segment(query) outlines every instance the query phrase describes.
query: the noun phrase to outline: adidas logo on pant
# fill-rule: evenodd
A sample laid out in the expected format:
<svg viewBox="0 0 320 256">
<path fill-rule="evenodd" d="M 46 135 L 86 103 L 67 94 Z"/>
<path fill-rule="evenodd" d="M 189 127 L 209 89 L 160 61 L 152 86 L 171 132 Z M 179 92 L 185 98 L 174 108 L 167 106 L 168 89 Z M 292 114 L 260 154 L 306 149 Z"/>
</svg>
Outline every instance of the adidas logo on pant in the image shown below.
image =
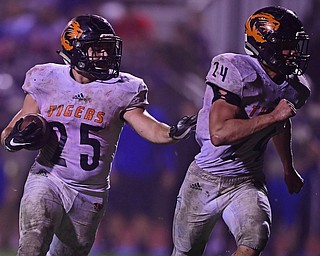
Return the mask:
<svg viewBox="0 0 320 256">
<path fill-rule="evenodd" d="M 199 190 L 201 191 L 202 189 L 199 183 L 194 183 L 190 185 L 190 188 L 194 189 Z"/>
</svg>

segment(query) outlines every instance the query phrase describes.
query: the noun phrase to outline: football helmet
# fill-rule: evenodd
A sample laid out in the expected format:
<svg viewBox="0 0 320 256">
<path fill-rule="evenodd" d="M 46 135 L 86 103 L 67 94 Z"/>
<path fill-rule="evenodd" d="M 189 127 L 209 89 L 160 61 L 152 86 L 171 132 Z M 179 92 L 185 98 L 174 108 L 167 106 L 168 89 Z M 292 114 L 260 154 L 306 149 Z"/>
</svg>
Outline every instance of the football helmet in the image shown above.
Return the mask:
<svg viewBox="0 0 320 256">
<path fill-rule="evenodd" d="M 96 15 L 85 15 L 81 16 L 78 16 L 69 21 L 61 35 L 61 41 L 62 51 L 57 52 L 63 57 L 64 61 L 81 72 L 86 73 L 98 80 L 108 80 L 118 76 L 119 72 L 122 54 L 122 41 L 119 36 L 115 35 L 115 31 L 109 22 L 103 17 Z"/>
<path fill-rule="evenodd" d="M 272 6 L 260 9 L 251 15 L 245 23 L 245 50 L 247 54 L 254 56 L 265 65 L 274 71 L 286 75 L 294 74 L 295 75 L 302 75 L 306 70 L 310 57 L 308 50 L 309 35 L 304 30 L 302 23 L 294 12 L 288 9 L 278 6 Z"/>
</svg>

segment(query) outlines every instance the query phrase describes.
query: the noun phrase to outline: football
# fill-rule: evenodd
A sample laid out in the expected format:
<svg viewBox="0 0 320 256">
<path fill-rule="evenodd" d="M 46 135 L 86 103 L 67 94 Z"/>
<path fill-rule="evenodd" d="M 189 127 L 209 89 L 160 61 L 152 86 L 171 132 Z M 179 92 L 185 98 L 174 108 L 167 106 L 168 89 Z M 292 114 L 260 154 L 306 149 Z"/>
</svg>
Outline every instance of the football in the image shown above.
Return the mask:
<svg viewBox="0 0 320 256">
<path fill-rule="evenodd" d="M 44 146 L 48 141 L 49 137 L 50 137 L 51 129 L 48 123 L 44 117 L 38 114 L 28 114 L 24 116 L 23 115 L 22 120 L 19 129 L 20 132 L 27 132 L 26 128 L 27 129 L 30 129 L 30 133 L 28 130 L 28 135 L 32 137 L 32 144 L 29 145 L 25 147 L 25 149 L 30 150 L 38 150 Z"/>
</svg>

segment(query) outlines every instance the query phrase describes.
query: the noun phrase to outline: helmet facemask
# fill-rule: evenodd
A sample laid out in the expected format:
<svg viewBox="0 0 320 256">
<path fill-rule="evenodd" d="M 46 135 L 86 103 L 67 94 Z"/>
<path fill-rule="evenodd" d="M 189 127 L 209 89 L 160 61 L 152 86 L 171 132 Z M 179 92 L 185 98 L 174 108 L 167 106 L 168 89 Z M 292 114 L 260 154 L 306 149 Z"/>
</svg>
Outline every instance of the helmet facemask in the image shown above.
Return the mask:
<svg viewBox="0 0 320 256">
<path fill-rule="evenodd" d="M 110 37 L 103 37 L 97 41 L 78 41 L 78 46 L 75 47 L 79 58 L 75 58 L 77 62 L 75 63 L 70 63 L 73 65 L 81 72 L 87 73 L 93 77 L 98 80 L 108 80 L 118 76 L 120 67 L 122 50 L 122 42 L 119 37 L 115 36 Z"/>
<path fill-rule="evenodd" d="M 298 32 L 297 31 L 295 40 L 293 42 L 293 46 L 294 47 L 290 48 L 290 43 L 289 46 L 284 45 L 283 48 L 284 49 L 290 50 L 293 54 L 289 54 L 289 56 L 284 54 L 283 55 L 286 65 L 285 65 L 287 69 L 287 74 L 301 75 L 304 74 L 307 68 L 309 62 L 310 56 L 308 53 L 309 40 L 309 36 L 304 32 Z"/>
<path fill-rule="evenodd" d="M 310 56 L 308 53 L 308 47 L 309 39 L 308 35 L 303 32 L 297 32 L 297 36 L 293 39 L 277 38 L 272 36 L 266 39 L 270 42 L 261 47 L 259 59 L 260 57 L 262 62 L 273 70 L 278 71 L 284 75 L 288 75 L 292 74 L 297 75 L 302 75 L 305 71 L 307 67 L 309 60 Z"/>
</svg>

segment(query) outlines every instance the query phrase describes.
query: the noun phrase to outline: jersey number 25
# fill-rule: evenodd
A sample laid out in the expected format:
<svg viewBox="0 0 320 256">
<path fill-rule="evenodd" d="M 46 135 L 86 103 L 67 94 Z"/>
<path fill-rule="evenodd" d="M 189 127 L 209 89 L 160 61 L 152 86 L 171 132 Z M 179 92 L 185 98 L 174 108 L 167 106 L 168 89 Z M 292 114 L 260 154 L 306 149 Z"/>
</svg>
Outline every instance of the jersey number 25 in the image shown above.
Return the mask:
<svg viewBox="0 0 320 256">
<path fill-rule="evenodd" d="M 81 123 L 80 128 L 80 144 L 85 145 L 90 145 L 93 149 L 93 154 L 92 159 L 90 164 L 89 161 L 89 155 L 85 154 L 80 154 L 80 166 L 83 170 L 88 171 L 94 170 L 99 165 L 100 153 L 100 143 L 97 139 L 91 138 L 89 136 L 90 131 L 96 132 L 103 128 L 94 126 L 83 123 Z M 50 122 L 50 125 L 58 130 L 60 134 L 60 137 L 58 142 L 58 146 L 51 160 L 55 164 L 66 167 L 66 160 L 60 157 L 68 138 L 67 132 L 64 125 L 59 122 Z"/>
</svg>

